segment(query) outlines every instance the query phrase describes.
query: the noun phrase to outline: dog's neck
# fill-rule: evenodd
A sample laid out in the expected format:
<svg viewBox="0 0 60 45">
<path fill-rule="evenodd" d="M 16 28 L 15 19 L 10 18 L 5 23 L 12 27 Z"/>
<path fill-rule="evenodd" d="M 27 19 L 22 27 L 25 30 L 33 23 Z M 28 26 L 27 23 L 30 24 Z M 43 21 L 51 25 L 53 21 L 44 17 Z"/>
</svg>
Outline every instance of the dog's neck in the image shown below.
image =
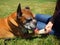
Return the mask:
<svg viewBox="0 0 60 45">
<path fill-rule="evenodd" d="M 16 16 L 17 18 L 16 12 L 12 13 L 8 18 L 8 20 L 16 26 L 18 27 L 18 25 L 16 21 Z"/>
<path fill-rule="evenodd" d="M 22 22 L 18 22 L 21 21 L 17 19 L 17 13 L 15 12 L 11 14 L 12 15 L 8 17 L 8 19 L 11 23 L 17 27 L 21 27 L 21 28 L 25 26 L 22 25 Z M 20 25 L 21 26 L 19 26 L 19 25 Z"/>
</svg>

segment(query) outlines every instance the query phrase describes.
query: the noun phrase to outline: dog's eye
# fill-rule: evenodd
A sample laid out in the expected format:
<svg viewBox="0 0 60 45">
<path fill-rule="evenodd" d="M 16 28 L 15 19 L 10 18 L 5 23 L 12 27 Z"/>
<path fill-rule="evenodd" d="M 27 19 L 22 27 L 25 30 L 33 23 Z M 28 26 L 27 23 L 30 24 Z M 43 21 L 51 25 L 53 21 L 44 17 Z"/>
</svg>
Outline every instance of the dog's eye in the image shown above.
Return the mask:
<svg viewBox="0 0 60 45">
<path fill-rule="evenodd" d="M 28 22 L 32 21 L 32 19 L 27 19 L 27 23 Z"/>
<path fill-rule="evenodd" d="M 32 22 L 32 18 L 27 18 L 29 19 L 25 19 L 27 20 L 23 22 L 25 24 L 30 22 L 31 20 Z"/>
</svg>

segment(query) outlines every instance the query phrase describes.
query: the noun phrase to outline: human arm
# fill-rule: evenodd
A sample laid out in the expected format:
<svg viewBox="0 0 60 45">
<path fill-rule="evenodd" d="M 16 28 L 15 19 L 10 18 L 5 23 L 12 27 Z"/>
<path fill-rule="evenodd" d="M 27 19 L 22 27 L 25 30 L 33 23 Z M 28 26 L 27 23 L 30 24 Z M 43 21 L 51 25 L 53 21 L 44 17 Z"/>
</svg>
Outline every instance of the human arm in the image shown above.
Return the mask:
<svg viewBox="0 0 60 45">
<path fill-rule="evenodd" d="M 60 0 L 57 0 L 55 9 L 54 13 L 52 17 L 48 23 L 45 28 L 48 34 L 51 30 L 53 25 L 54 25 L 56 24 L 54 23 L 60 19 Z M 57 22 L 57 23 L 58 23 L 59 22 Z"/>
<path fill-rule="evenodd" d="M 53 24 L 50 20 L 47 25 L 45 27 L 45 32 L 48 33 L 52 31 Z"/>
<path fill-rule="evenodd" d="M 47 25 L 46 25 L 44 29 L 46 29 L 42 31 L 43 33 L 44 31 L 44 34 L 51 32 L 52 30 L 53 25 L 55 25 L 55 22 L 58 21 L 59 21 L 60 17 L 60 0 L 57 0 L 57 1 L 54 13 L 52 17 L 49 21 Z M 36 32 L 40 32 L 41 35 L 41 31 L 42 30 L 40 30 Z"/>
</svg>

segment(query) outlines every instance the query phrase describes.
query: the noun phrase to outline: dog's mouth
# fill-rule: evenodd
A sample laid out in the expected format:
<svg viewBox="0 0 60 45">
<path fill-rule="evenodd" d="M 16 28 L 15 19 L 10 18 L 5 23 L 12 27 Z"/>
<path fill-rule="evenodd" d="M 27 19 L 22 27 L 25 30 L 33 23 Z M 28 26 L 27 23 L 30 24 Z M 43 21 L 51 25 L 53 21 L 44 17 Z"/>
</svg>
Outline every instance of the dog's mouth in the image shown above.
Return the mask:
<svg viewBox="0 0 60 45">
<path fill-rule="evenodd" d="M 29 29 L 30 30 L 35 28 L 36 26 L 32 24 L 26 23 L 28 24 L 24 25 L 26 29 Z"/>
<path fill-rule="evenodd" d="M 36 21 L 31 21 L 27 23 L 23 26 L 27 29 L 30 30 L 32 30 L 36 28 Z"/>
</svg>

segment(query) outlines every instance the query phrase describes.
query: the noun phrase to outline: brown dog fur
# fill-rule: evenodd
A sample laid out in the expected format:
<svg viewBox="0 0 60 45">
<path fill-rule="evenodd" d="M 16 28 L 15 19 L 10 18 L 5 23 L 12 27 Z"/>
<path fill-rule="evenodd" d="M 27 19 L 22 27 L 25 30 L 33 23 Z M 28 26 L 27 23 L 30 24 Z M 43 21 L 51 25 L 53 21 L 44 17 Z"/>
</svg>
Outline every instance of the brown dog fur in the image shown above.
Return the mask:
<svg viewBox="0 0 60 45">
<path fill-rule="evenodd" d="M 19 23 L 19 20 L 17 20 L 17 12 L 15 12 L 13 13 L 6 18 L 4 18 L 0 19 L 0 38 L 12 38 L 16 36 L 21 37 L 19 36 L 24 37 L 25 36 L 22 31 L 22 30 L 25 28 L 20 26 L 19 28 L 20 23 L 19 25 L 18 21 Z M 24 15 L 20 18 L 19 16 L 20 22 L 23 22 L 25 21 L 25 17 L 26 18 L 32 17 L 33 19 L 33 15 L 30 10 L 31 9 L 22 9 L 22 13 L 24 13 L 21 15 Z M 21 23 L 21 24 L 22 24 L 23 23 Z"/>
</svg>

